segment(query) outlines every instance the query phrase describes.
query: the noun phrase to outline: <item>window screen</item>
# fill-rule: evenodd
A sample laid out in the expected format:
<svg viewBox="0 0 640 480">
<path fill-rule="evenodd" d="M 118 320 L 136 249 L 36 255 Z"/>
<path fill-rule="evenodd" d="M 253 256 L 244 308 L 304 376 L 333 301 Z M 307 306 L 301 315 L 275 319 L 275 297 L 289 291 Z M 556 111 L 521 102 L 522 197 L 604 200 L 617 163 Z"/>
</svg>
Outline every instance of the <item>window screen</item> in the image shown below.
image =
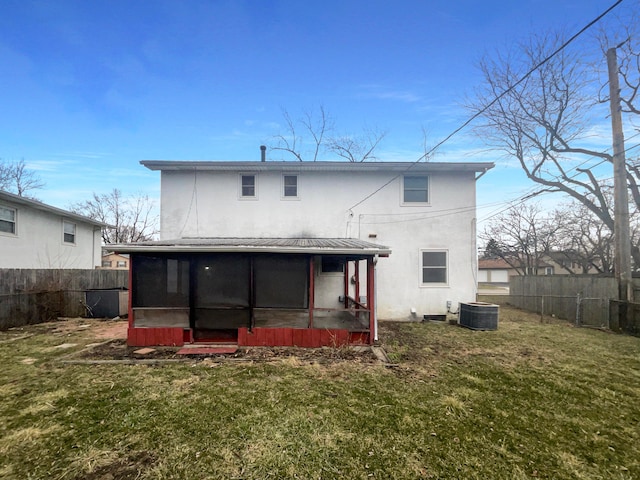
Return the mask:
<svg viewBox="0 0 640 480">
<path fill-rule="evenodd" d="M 75 243 L 76 239 L 76 225 L 72 223 L 68 222 L 64 221 L 66 222 L 63 222 L 63 238 L 65 243 Z"/>
<path fill-rule="evenodd" d="M 447 253 L 443 251 L 422 251 L 422 284 L 447 283 Z"/>
<path fill-rule="evenodd" d="M 403 177 L 403 203 L 428 203 L 428 176 L 424 175 L 407 175 Z"/>
<path fill-rule="evenodd" d="M 344 260 L 337 257 L 323 256 L 321 259 L 321 273 L 344 273 Z"/>
<path fill-rule="evenodd" d="M 255 175 L 241 175 L 241 197 L 256 197 L 256 179 Z"/>
<path fill-rule="evenodd" d="M 15 234 L 16 232 L 16 211 L 13 209 L 5 207 L 0 207 L 0 232 L 3 232 Z"/>
<path fill-rule="evenodd" d="M 284 197 L 298 197 L 298 177 L 295 175 L 283 175 L 284 193 Z"/>
</svg>

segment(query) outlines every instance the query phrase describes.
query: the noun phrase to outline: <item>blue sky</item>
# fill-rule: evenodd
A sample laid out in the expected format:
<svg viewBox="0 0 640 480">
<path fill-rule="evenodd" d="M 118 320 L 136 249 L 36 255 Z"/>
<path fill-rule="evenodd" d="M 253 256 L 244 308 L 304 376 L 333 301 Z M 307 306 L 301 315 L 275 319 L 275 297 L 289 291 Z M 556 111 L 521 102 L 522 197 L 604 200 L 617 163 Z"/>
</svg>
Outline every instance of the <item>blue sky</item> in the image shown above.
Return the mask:
<svg viewBox="0 0 640 480">
<path fill-rule="evenodd" d="M 430 1 L 335 0 L 313 1 L 98 0 L 58 1 L 3 0 L 0 9 L 0 159 L 23 160 L 41 176 L 47 186 L 36 194 L 42 201 L 62 208 L 118 186 L 125 193 L 159 194 L 159 175 L 139 165 L 141 159 L 220 160 L 259 160 L 259 144 L 273 144 L 273 136 L 284 132 L 283 108 L 295 118 L 322 105 L 334 120 L 337 133 L 357 136 L 365 127 L 388 131 L 378 151 L 379 160 L 414 161 L 423 154 L 423 128 L 429 133 L 428 143 L 435 144 L 468 118 L 461 104 L 481 81 L 475 65 L 483 54 L 500 50 L 531 33 L 555 27 L 575 32 L 611 5 L 614 0 Z M 465 130 L 441 148 L 433 161 L 495 161 L 498 166 L 478 183 L 478 205 L 515 199 L 531 187 L 511 160 L 484 150 L 470 130 Z M 270 150 L 268 159 L 290 159 Z"/>
</svg>

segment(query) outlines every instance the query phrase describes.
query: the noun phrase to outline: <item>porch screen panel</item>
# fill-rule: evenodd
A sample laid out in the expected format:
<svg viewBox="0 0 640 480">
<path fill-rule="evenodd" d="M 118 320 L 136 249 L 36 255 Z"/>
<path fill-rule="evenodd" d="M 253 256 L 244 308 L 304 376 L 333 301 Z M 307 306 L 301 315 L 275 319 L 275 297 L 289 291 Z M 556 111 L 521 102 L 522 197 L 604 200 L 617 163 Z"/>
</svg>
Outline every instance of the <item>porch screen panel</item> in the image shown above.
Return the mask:
<svg viewBox="0 0 640 480">
<path fill-rule="evenodd" d="M 249 305 L 250 293 L 250 260 L 247 256 L 231 254 L 219 255 L 205 255 L 198 258 L 195 262 L 195 303 L 194 307 L 195 325 L 196 330 L 207 329 L 231 329 L 248 326 L 250 321 Z"/>
<path fill-rule="evenodd" d="M 309 261 L 306 256 L 282 255 L 266 255 L 264 256 L 256 256 L 254 260 L 254 283 L 256 307 L 263 308 L 308 308 L 308 265 Z"/>
<path fill-rule="evenodd" d="M 239 255 L 209 255 L 196 259 L 196 306 L 201 307 L 249 307 L 250 272 L 250 263 L 248 257 Z"/>
<path fill-rule="evenodd" d="M 189 263 L 186 259 L 149 256 L 143 255 L 136 255 L 132 261 L 132 277 L 133 307 L 189 307 Z"/>
</svg>

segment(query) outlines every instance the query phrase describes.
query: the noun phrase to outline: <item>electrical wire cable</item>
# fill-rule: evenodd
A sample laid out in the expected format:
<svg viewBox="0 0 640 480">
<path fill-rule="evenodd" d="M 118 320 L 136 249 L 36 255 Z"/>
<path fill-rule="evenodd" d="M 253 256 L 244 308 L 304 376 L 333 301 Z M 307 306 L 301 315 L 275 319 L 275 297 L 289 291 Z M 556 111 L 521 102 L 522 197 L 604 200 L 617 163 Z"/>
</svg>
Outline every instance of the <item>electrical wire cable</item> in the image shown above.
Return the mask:
<svg viewBox="0 0 640 480">
<path fill-rule="evenodd" d="M 372 192 L 350 207 L 348 210 L 352 210 L 376 194 L 412 168 L 422 160 L 429 157 L 433 153 L 440 147 L 465 128 L 525 80 L 539 68 L 545 64 L 563 50 L 577 38 L 599 21 L 620 4 L 624 0 L 617 0 L 616 2 L 582 28 L 559 47 L 549 55 L 533 67 L 512 85 L 496 97 L 484 107 L 475 113 L 438 143 L 409 165 L 403 172 L 396 175 Z"/>
</svg>

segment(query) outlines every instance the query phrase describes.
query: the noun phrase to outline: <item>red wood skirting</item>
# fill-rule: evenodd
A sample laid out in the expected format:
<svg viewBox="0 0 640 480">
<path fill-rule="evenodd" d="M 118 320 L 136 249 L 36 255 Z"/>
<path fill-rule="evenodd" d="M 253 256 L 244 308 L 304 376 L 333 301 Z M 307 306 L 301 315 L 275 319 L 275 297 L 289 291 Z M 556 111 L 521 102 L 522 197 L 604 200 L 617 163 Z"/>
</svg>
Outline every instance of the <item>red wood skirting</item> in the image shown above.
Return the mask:
<svg viewBox="0 0 640 480">
<path fill-rule="evenodd" d="M 128 328 L 127 344 L 130 346 L 184 346 L 184 333 L 183 328 L 170 328 Z"/>
<path fill-rule="evenodd" d="M 349 332 L 348 330 L 336 329 L 314 329 L 286 328 L 255 328 L 251 331 L 246 328 L 238 328 L 238 346 L 292 346 L 314 348 L 325 346 L 338 346 L 369 343 L 369 334 L 365 332 Z"/>
</svg>

